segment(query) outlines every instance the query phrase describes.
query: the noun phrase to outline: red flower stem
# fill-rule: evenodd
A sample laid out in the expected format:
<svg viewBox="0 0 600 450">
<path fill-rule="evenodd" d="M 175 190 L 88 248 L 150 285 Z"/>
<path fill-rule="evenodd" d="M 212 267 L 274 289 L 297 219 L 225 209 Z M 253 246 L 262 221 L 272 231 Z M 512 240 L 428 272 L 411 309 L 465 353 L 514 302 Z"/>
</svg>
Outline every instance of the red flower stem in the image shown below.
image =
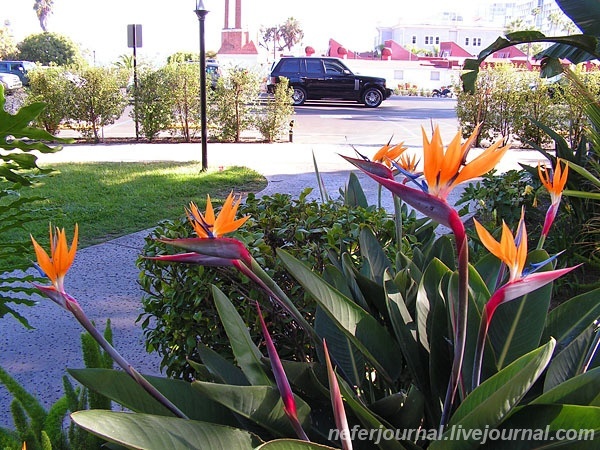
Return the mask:
<svg viewBox="0 0 600 450">
<path fill-rule="evenodd" d="M 477 340 L 474 359 L 471 390 L 473 390 L 480 385 L 481 374 L 484 350 L 488 331 L 491 320 L 491 315 L 488 316 L 488 309 L 484 308 L 481 319 Z"/>
<path fill-rule="evenodd" d="M 66 305 L 68 310 L 73 314 L 78 321 L 83 327 L 111 357 L 131 378 L 147 392 L 176 416 L 185 419 L 189 419 L 186 415 L 150 383 L 125 360 L 94 326 L 76 301 L 68 301 Z"/>
<path fill-rule="evenodd" d="M 454 234 L 456 243 L 458 260 L 458 275 L 459 279 L 458 296 L 456 308 L 451 303 L 450 308 L 454 338 L 454 351 L 451 374 L 445 399 L 440 422 L 440 427 L 444 429 L 449 420 L 457 390 L 460 382 L 466 342 L 468 302 L 468 245 L 466 232 L 463 224 L 456 210 L 451 210 L 448 219 L 449 224 Z"/>
<path fill-rule="evenodd" d="M 256 261 L 255 259 L 251 257 L 251 267 L 248 267 L 245 263 L 240 260 L 234 261 L 234 266 L 242 273 L 247 276 L 263 289 L 267 295 L 277 301 L 288 313 L 310 336 L 314 344 L 320 347 L 322 344 L 318 335 L 279 286 L 275 283 Z"/>
</svg>

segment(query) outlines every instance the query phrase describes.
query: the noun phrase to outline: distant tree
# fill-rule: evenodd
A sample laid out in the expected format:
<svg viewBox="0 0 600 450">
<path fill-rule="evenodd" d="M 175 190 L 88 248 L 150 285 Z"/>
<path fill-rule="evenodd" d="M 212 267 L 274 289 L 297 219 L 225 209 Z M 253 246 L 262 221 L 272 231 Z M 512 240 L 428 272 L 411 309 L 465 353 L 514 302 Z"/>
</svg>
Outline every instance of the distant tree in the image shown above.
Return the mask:
<svg viewBox="0 0 600 450">
<path fill-rule="evenodd" d="M 123 54 L 122 54 L 114 64 L 117 68 L 129 70 L 133 70 L 134 63 L 133 59 L 133 55 Z"/>
<path fill-rule="evenodd" d="M 17 45 L 20 59 L 41 63 L 43 65 L 48 65 L 52 64 L 62 66 L 62 65 L 77 64 L 83 60 L 80 50 L 72 40 L 65 36 L 56 33 L 45 32 L 27 36 L 22 42 Z"/>
<path fill-rule="evenodd" d="M 300 26 L 300 24 L 297 20 L 290 16 L 284 24 L 280 26 L 279 31 L 282 40 L 284 44 L 284 48 L 291 50 L 294 45 L 301 42 L 304 37 L 304 33 Z"/>
<path fill-rule="evenodd" d="M 54 0 L 35 0 L 33 8 L 38 18 L 42 31 L 47 32 L 47 20 L 49 15 L 52 14 L 52 11 Z"/>
<path fill-rule="evenodd" d="M 289 17 L 286 22 L 280 25 L 268 27 L 261 27 L 260 32 L 261 39 L 258 44 L 270 52 L 272 48 L 274 55 L 276 51 L 282 51 L 286 48 L 290 51 L 294 45 L 301 42 L 304 37 L 304 33 L 298 21 L 292 17 Z"/>
<path fill-rule="evenodd" d="M 167 57 L 167 64 L 175 63 L 190 62 L 199 60 L 199 53 L 179 51 Z"/>
<path fill-rule="evenodd" d="M 11 58 L 17 52 L 17 48 L 15 43 L 12 37 L 9 29 L 5 26 L 0 28 L 0 59 L 6 59 Z"/>
</svg>

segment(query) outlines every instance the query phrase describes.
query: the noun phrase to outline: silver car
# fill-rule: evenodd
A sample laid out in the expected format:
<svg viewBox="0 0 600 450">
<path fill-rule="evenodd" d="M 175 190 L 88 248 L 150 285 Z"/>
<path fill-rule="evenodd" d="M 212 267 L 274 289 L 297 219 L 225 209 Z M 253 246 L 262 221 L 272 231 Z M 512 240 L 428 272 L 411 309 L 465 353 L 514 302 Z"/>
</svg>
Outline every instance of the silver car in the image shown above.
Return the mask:
<svg viewBox="0 0 600 450">
<path fill-rule="evenodd" d="M 17 75 L 6 73 L 0 73 L 0 84 L 2 84 L 4 88 L 4 93 L 11 93 L 23 87 L 23 85 L 20 79 Z"/>
</svg>

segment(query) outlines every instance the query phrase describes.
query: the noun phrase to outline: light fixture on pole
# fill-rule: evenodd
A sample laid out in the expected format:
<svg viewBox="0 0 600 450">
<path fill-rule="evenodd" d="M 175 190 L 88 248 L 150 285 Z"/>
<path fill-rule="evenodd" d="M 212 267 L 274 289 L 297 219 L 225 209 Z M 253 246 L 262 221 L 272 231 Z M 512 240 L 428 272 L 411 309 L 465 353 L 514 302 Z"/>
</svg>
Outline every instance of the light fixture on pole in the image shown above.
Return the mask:
<svg viewBox="0 0 600 450">
<path fill-rule="evenodd" d="M 202 170 L 206 171 L 208 167 L 207 160 L 207 132 L 206 109 L 206 62 L 205 39 L 204 35 L 205 29 L 205 17 L 209 11 L 206 9 L 202 0 L 196 0 L 196 9 L 193 11 L 196 13 L 199 23 L 199 44 L 200 50 L 199 59 L 200 73 L 199 77 L 200 83 L 200 102 L 201 136 L 202 160 Z"/>
</svg>

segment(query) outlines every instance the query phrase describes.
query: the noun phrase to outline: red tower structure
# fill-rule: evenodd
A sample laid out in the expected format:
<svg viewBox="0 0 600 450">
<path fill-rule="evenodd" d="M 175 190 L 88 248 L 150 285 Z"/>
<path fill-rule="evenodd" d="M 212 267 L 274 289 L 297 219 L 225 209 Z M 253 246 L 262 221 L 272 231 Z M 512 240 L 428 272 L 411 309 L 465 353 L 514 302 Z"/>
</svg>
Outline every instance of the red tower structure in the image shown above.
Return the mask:
<svg viewBox="0 0 600 450">
<path fill-rule="evenodd" d="M 233 12 L 231 9 L 230 0 L 225 0 L 224 28 L 221 33 L 221 46 L 217 54 L 258 54 L 257 48 L 253 41 L 249 39 L 249 33 L 242 30 L 242 0 L 235 0 L 235 6 Z M 231 22 L 230 19 L 233 14 L 234 27 L 230 26 Z"/>
</svg>

